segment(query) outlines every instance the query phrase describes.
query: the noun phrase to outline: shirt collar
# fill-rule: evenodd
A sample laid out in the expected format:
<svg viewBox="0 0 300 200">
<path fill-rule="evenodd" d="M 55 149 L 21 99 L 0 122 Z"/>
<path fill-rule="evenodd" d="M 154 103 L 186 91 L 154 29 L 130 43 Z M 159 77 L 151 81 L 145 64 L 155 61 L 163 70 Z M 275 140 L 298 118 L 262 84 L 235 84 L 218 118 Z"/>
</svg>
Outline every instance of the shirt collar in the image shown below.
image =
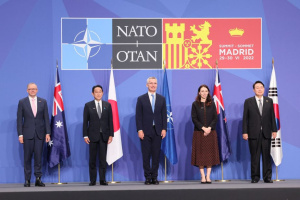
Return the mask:
<svg viewBox="0 0 300 200">
<path fill-rule="evenodd" d="M 259 99 L 256 95 L 255 97 L 256 101 L 259 101 Z M 260 98 L 262 101 L 263 103 L 263 98 L 264 100 L 263 96 Z"/>
<path fill-rule="evenodd" d="M 37 97 L 36 95 L 33 99 L 31 96 L 27 96 L 30 98 L 28 99 L 32 101 L 32 99 L 35 100 L 37 99 Z"/>
<path fill-rule="evenodd" d="M 98 101 L 95 99 L 94 101 L 97 106 L 99 102 L 101 107 L 102 105 L 102 99 L 99 101 Z"/>
<path fill-rule="evenodd" d="M 150 95 L 154 94 L 154 98 L 156 96 L 156 92 L 154 93 L 150 93 L 148 90 L 148 96 L 151 97 L 153 97 Z"/>
</svg>

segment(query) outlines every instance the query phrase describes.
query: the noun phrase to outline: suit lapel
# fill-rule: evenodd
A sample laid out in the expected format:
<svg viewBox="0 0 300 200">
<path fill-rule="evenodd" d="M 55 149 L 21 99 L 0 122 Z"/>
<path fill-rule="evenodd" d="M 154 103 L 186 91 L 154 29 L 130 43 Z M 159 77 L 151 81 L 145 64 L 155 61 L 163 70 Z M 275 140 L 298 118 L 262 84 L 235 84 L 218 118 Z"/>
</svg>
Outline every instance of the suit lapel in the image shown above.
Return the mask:
<svg viewBox="0 0 300 200">
<path fill-rule="evenodd" d="M 106 105 L 102 99 L 102 106 L 101 119 L 104 113 L 105 111 L 106 113 L 106 108 L 107 110 Z"/>
<path fill-rule="evenodd" d="M 253 100 L 251 101 L 256 110 L 259 115 L 260 115 L 259 109 L 257 104 L 255 96 L 251 99 Z"/>
<path fill-rule="evenodd" d="M 93 114 L 94 114 L 98 116 L 97 110 L 96 105 L 94 99 L 92 102 L 91 100 L 89 107 L 90 105 L 90 107 L 93 111 L 92 110 Z M 98 118 L 99 118 L 100 117 L 98 117 Z"/>
<path fill-rule="evenodd" d="M 25 99 L 25 104 L 28 108 L 33 117 L 34 117 L 31 106 L 29 97 L 27 97 L 26 101 Z"/>
<path fill-rule="evenodd" d="M 264 115 L 266 111 L 267 107 L 269 103 L 268 99 L 265 98 L 267 97 L 263 97 L 264 99 L 262 115 Z"/>
<path fill-rule="evenodd" d="M 42 110 L 42 102 L 40 98 L 38 96 L 37 99 L 37 109 L 36 113 L 37 111 L 36 115 L 37 115 L 39 110 Z"/>
<path fill-rule="evenodd" d="M 151 104 L 148 93 L 147 92 L 144 96 L 144 99 L 146 103 L 146 106 L 150 107 L 150 108 L 152 112 L 152 108 Z"/>
</svg>

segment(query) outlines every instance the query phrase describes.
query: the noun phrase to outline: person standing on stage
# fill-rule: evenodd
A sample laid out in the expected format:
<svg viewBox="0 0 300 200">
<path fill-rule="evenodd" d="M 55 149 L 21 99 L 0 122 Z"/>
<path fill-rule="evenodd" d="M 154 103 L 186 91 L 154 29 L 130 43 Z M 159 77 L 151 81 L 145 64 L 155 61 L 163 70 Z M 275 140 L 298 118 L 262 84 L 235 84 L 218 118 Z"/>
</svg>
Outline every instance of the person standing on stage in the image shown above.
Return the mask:
<svg viewBox="0 0 300 200">
<path fill-rule="evenodd" d="M 143 166 L 145 179 L 145 184 L 148 185 L 153 184 L 158 185 L 159 183 L 157 179 L 158 173 L 159 163 L 159 159 L 161 148 L 161 143 L 162 139 L 166 137 L 167 123 L 167 118 L 166 101 L 164 97 L 156 93 L 157 85 L 157 79 L 154 77 L 148 77 L 146 85 L 148 89 L 147 93 L 138 97 L 136 107 L 136 125 L 138 133 L 138 137 L 140 138 L 142 151 L 143 161 Z M 152 156 L 152 165 L 149 163 Z"/>
<path fill-rule="evenodd" d="M 271 137 L 276 138 L 277 133 L 277 129 L 276 125 L 272 99 L 263 95 L 264 93 L 264 84 L 260 81 L 256 81 L 253 85 L 253 90 L 256 96 L 246 99 L 244 104 L 243 123 L 243 139 L 248 140 L 251 157 L 251 183 L 257 183 L 260 179 L 260 156 L 262 153 L 263 169 L 263 179 L 265 183 L 273 183 L 271 178 L 272 174 L 272 166 L 270 153 L 271 145 Z"/>
<path fill-rule="evenodd" d="M 24 154 L 24 168 L 25 180 L 24 187 L 30 187 L 30 182 L 32 169 L 31 165 L 32 155 L 34 155 L 34 174 L 36 178 L 35 186 L 45 187 L 45 184 L 41 181 L 42 171 L 42 156 L 44 140 L 49 143 L 50 139 L 50 128 L 48 110 L 47 104 L 46 100 L 36 96 L 38 89 L 36 83 L 29 83 L 27 86 L 27 91 L 29 96 L 24 98 L 19 101 L 17 115 L 17 130 L 19 137 L 19 143 L 23 144 Z"/>
<path fill-rule="evenodd" d="M 105 179 L 106 169 L 106 164 L 107 144 L 110 144 L 112 142 L 114 134 L 113 126 L 112 109 L 110 103 L 102 100 L 103 95 L 103 91 L 102 86 L 97 85 L 92 88 L 92 95 L 94 96 L 94 100 L 89 102 L 85 104 L 83 118 L 83 134 L 84 140 L 89 146 L 89 167 L 90 181 L 89 186 L 93 186 L 96 185 L 97 173 L 96 163 L 96 159 L 99 146 L 99 167 L 100 185 L 108 185 Z"/>
<path fill-rule="evenodd" d="M 194 124 L 194 129 L 192 145 L 192 153 L 191 164 L 195 166 L 199 167 L 201 176 L 201 183 L 205 183 L 209 184 L 212 183 L 210 178 L 211 170 L 212 166 L 220 164 L 218 145 L 217 133 L 215 129 L 217 120 L 217 114 L 216 107 L 211 97 L 209 89 L 207 85 L 201 85 L 198 89 L 198 93 L 196 98 L 192 105 L 191 117 Z M 205 177 L 204 167 L 208 168 L 207 169 L 207 174 Z"/>
</svg>

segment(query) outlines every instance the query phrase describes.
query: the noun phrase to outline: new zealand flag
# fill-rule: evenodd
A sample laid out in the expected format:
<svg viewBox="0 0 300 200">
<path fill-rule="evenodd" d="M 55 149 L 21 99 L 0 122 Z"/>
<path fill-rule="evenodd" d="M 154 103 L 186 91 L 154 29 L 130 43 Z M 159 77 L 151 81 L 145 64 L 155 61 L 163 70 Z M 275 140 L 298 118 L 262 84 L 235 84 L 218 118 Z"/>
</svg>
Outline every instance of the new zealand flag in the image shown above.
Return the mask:
<svg viewBox="0 0 300 200">
<path fill-rule="evenodd" d="M 218 118 L 217 122 L 216 129 L 218 136 L 219 151 L 220 157 L 220 161 L 223 162 L 228 159 L 231 154 L 231 148 L 229 139 L 228 135 L 227 120 L 225 114 L 225 110 L 222 92 L 221 85 L 219 77 L 218 70 L 216 72 L 216 76 L 214 90 L 213 97 L 216 107 Z"/>
</svg>

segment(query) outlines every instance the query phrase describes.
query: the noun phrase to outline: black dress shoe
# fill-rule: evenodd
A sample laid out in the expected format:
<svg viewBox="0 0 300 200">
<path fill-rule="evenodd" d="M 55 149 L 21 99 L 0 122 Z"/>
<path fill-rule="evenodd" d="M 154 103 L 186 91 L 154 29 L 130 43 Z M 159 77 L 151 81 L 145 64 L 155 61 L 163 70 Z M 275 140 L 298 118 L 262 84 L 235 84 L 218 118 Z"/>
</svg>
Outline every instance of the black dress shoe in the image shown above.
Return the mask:
<svg viewBox="0 0 300 200">
<path fill-rule="evenodd" d="M 104 180 L 100 180 L 100 185 L 106 185 L 107 187 L 108 183 Z"/>
<path fill-rule="evenodd" d="M 258 183 L 258 180 L 254 179 L 252 179 L 251 183 Z"/>
<path fill-rule="evenodd" d="M 155 185 L 159 185 L 159 183 L 157 179 L 155 178 L 153 178 L 151 183 Z"/>
<path fill-rule="evenodd" d="M 30 187 L 30 181 L 28 180 L 26 180 L 24 184 L 24 187 Z"/>
<path fill-rule="evenodd" d="M 89 184 L 89 186 L 95 186 L 96 185 L 96 181 L 91 181 Z"/>
<path fill-rule="evenodd" d="M 206 184 L 211 184 L 212 182 L 211 181 L 207 181 L 207 177 L 205 177 L 206 179 Z"/>
<path fill-rule="evenodd" d="M 45 184 L 42 182 L 40 177 L 37 177 L 36 179 L 35 186 L 41 187 L 45 187 Z"/>
<path fill-rule="evenodd" d="M 266 183 L 272 183 L 274 182 L 270 179 L 268 179 L 263 181 Z"/>
<path fill-rule="evenodd" d="M 149 179 L 147 178 L 144 183 L 146 185 L 150 185 L 151 183 L 151 179 Z"/>
</svg>

